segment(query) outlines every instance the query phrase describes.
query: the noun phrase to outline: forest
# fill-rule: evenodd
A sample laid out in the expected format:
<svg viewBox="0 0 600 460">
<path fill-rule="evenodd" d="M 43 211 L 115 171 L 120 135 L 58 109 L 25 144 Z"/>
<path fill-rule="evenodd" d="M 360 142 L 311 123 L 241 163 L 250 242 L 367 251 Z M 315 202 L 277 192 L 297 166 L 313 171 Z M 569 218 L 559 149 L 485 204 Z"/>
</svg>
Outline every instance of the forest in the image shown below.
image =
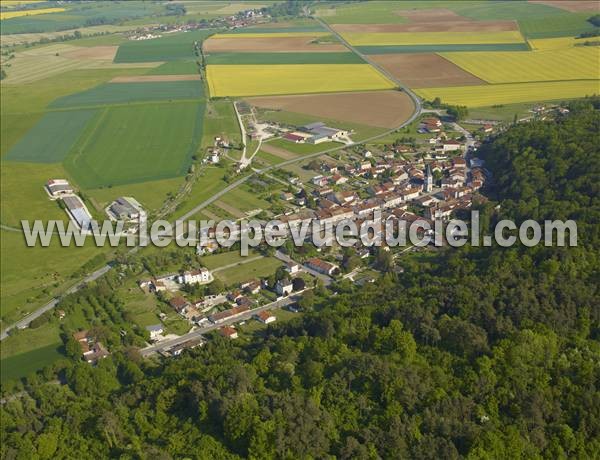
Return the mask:
<svg viewBox="0 0 600 460">
<path fill-rule="evenodd" d="M 570 105 L 570 113 L 555 120 L 516 124 L 483 145 L 479 151 L 493 177 L 485 193 L 490 200 L 480 206 L 484 232 L 501 219 L 527 220 L 574 219 L 578 226 L 578 247 L 476 247 L 448 248 L 428 257 L 400 259 L 403 274 L 391 269 L 374 283 L 359 287 L 344 281 L 316 293 L 302 317 L 271 326 L 248 343 L 214 336 L 206 345 L 171 359 L 143 360 L 135 350 L 138 339 L 93 367 L 75 358 L 60 361 L 15 387 L 3 388 L 1 454 L 4 459 L 57 458 L 192 459 L 297 459 L 328 458 L 351 459 L 406 458 L 417 459 L 594 458 L 600 450 L 600 317 L 599 313 L 600 117 L 598 99 L 589 99 Z M 93 288 L 101 300 L 85 299 L 88 304 L 111 304 L 110 288 Z M 115 321 L 126 323 L 113 304 Z"/>
</svg>

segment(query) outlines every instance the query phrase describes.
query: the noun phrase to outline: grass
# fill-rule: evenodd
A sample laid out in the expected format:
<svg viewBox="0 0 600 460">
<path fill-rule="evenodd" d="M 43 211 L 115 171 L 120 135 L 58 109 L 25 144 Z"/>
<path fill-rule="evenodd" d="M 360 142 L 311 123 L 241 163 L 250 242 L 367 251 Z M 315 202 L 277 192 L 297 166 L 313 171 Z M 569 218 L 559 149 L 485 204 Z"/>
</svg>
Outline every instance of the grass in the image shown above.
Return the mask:
<svg viewBox="0 0 600 460">
<path fill-rule="evenodd" d="M 215 100 L 207 102 L 206 114 L 204 120 L 202 147 L 213 146 L 215 137 L 219 137 L 227 139 L 235 145 L 241 144 L 241 133 L 237 118 L 231 101 L 227 100 Z"/>
<path fill-rule="evenodd" d="M 570 81 L 548 82 L 522 83 L 462 87 L 428 88 L 415 90 L 417 94 L 427 100 L 432 100 L 436 97 L 440 97 L 445 103 L 463 105 L 470 107 L 477 107 L 524 102 L 537 102 L 560 98 L 564 100 L 582 97 L 600 93 L 600 85 L 598 81 Z"/>
<path fill-rule="evenodd" d="M 321 65 L 317 64 L 309 64 L 301 66 L 289 65 L 208 65 L 207 74 L 211 97 L 314 93 L 325 92 L 388 89 L 396 87 L 393 83 L 369 65 L 355 64 Z"/>
<path fill-rule="evenodd" d="M 146 75 L 183 75 L 198 74 L 198 66 L 195 61 L 189 60 L 191 61 L 174 61 L 166 62 L 163 64 L 150 70 Z"/>
<path fill-rule="evenodd" d="M 470 108 L 468 118 L 471 119 L 483 119 L 496 120 L 506 122 L 512 122 L 516 113 L 517 117 L 523 117 L 531 114 L 530 109 L 539 102 L 549 103 L 550 102 L 561 102 L 561 100 L 556 100 L 536 101 L 535 104 L 531 102 L 498 105 L 493 106 Z"/>
<path fill-rule="evenodd" d="M 226 171 L 224 168 L 216 166 L 214 167 L 203 167 L 202 170 L 201 176 L 192 188 L 191 192 L 186 201 L 179 207 L 177 209 L 173 216 L 175 218 L 180 216 L 189 211 L 200 203 L 207 199 L 227 185 L 223 178 L 224 178 Z"/>
<path fill-rule="evenodd" d="M 105 109 L 90 125 L 87 131 L 66 159 L 65 167 L 83 188 L 97 188 L 103 186 L 127 184 L 169 178 L 184 175 L 191 162 L 191 156 L 196 153 L 201 137 L 202 121 L 204 110 L 204 104 L 174 103 L 133 107 L 113 107 Z"/>
<path fill-rule="evenodd" d="M 220 200 L 229 205 L 238 209 L 243 212 L 245 212 L 257 209 L 267 209 L 270 207 L 270 203 L 257 196 L 256 192 L 247 187 L 238 187 L 225 194 Z"/>
<path fill-rule="evenodd" d="M 351 44 L 357 46 L 390 45 L 397 45 L 412 46 L 417 45 L 472 44 L 489 44 L 522 43 L 523 38 L 519 31 L 501 31 L 499 32 L 411 32 L 387 33 L 362 33 L 360 32 L 342 33 L 342 36 Z"/>
<path fill-rule="evenodd" d="M 252 250 L 249 251 L 249 255 L 245 257 L 240 255 L 239 251 L 233 250 L 234 251 L 223 252 L 218 254 L 200 257 L 201 264 L 210 270 L 214 270 L 221 267 L 233 264 L 242 263 L 246 261 L 250 258 L 255 257 L 259 255 L 256 251 Z"/>
<path fill-rule="evenodd" d="M 96 114 L 96 110 L 76 110 L 65 112 L 53 112 L 45 114 L 41 119 L 7 154 L 5 159 L 15 161 L 51 163 L 59 162 L 63 160 L 80 136 L 86 125 Z"/>
<path fill-rule="evenodd" d="M 595 30 L 594 26 L 586 20 L 593 14 L 589 12 L 577 13 L 564 12 L 561 14 L 555 14 L 548 16 L 539 17 L 533 16 L 527 18 L 519 19 L 519 27 L 523 34 L 528 38 L 547 38 L 578 35 L 581 33 Z"/>
<path fill-rule="evenodd" d="M 519 52 L 460 53 L 446 53 L 441 56 L 468 72 L 490 83 L 534 82 L 568 80 L 591 80 L 600 78 L 600 50 L 595 47 L 579 47 L 563 49 L 523 53 Z"/>
<path fill-rule="evenodd" d="M 348 52 L 330 52 L 322 53 L 318 52 L 314 53 L 308 52 L 291 52 L 289 53 L 281 52 L 275 53 L 220 53 L 208 55 L 206 60 L 208 65 L 236 65 L 259 64 L 263 65 L 274 64 L 360 64 L 364 62 L 358 55 Z"/>
<path fill-rule="evenodd" d="M 318 144 L 310 144 L 306 143 L 302 144 L 293 143 L 284 139 L 276 139 L 268 141 L 268 144 L 278 147 L 299 155 L 306 155 L 315 153 L 326 150 L 333 147 L 341 145 L 342 144 L 331 142 L 325 142 Z"/>
<path fill-rule="evenodd" d="M 398 23 L 402 23 L 407 22 L 406 19 L 395 13 L 394 10 L 400 7 L 400 2 L 376 1 L 356 4 L 343 4 L 337 8 L 332 4 L 328 7 L 319 8 L 317 11 L 318 16 L 330 23 L 337 24 Z"/>
<path fill-rule="evenodd" d="M 137 41 L 128 41 L 120 45 L 114 60 L 115 63 L 122 63 L 166 61 L 189 60 L 195 58 L 194 51 L 194 41 L 202 41 L 214 32 L 210 30 L 197 30 L 197 31 L 168 34 L 164 34 L 162 37 L 149 40 Z"/>
<path fill-rule="evenodd" d="M 282 158 L 272 154 L 265 152 L 261 149 L 256 155 L 253 160 L 260 160 L 264 162 L 268 165 L 276 165 L 286 160 Z"/>
<path fill-rule="evenodd" d="M 171 82 L 143 82 L 121 83 L 106 83 L 85 91 L 60 98 L 50 104 L 50 108 L 63 108 L 86 107 L 104 105 L 124 104 L 138 102 L 183 100 L 200 100 L 203 96 L 203 88 L 201 83 L 197 81 L 173 81 Z"/>
<path fill-rule="evenodd" d="M 61 352 L 62 342 L 56 342 L 49 345 L 43 346 L 24 353 L 5 358 L 0 361 L 1 369 L 1 382 L 23 378 L 41 369 L 57 360 L 65 357 Z M 28 340 L 31 340 L 31 334 L 28 334 Z"/>
<path fill-rule="evenodd" d="M 275 258 L 269 257 L 265 257 L 260 259 L 233 267 L 225 270 L 220 271 L 215 273 L 214 276 L 222 281 L 226 286 L 235 285 L 254 278 L 259 278 L 268 276 L 274 273 L 282 264 L 282 262 Z"/>
<path fill-rule="evenodd" d="M 527 43 L 523 42 L 521 43 L 495 44 L 442 44 L 420 45 L 402 45 L 380 46 L 356 46 L 357 50 L 364 54 L 386 54 L 409 53 L 455 52 L 460 52 L 477 51 L 481 52 L 496 51 L 528 51 L 529 47 Z"/>
</svg>

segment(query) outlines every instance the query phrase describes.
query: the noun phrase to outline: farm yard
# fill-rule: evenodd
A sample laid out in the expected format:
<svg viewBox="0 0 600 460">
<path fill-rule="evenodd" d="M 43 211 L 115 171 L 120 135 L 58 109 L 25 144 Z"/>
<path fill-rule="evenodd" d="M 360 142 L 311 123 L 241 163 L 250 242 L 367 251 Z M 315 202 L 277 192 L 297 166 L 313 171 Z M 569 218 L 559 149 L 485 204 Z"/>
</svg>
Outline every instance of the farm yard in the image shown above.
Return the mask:
<svg viewBox="0 0 600 460">
<path fill-rule="evenodd" d="M 207 67 L 207 76 L 211 97 L 292 94 L 388 89 L 393 88 L 394 84 L 370 66 L 365 64 L 348 64 L 330 65 L 309 64 L 301 66 L 287 65 L 227 65 L 212 65 Z"/>
</svg>

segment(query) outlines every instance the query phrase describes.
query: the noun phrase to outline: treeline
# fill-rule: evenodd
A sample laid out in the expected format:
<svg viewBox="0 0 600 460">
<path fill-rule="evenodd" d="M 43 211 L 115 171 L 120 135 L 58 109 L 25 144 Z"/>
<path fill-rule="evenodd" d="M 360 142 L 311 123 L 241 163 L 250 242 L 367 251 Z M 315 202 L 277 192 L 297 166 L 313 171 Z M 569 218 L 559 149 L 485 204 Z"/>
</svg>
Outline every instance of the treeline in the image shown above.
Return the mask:
<svg viewBox="0 0 600 460">
<path fill-rule="evenodd" d="M 203 347 L 166 361 L 144 361 L 129 347 L 93 368 L 82 362 L 65 361 L 45 371 L 44 380 L 58 375 L 67 385 L 42 384 L 42 376 L 25 381 L 25 395 L 9 398 L 2 408 L 1 450 L 3 459 L 87 456 L 97 458 L 334 458 L 347 459 L 408 458 L 594 458 L 600 450 L 600 370 L 599 265 L 600 171 L 598 100 L 571 105 L 571 114 L 555 121 L 536 121 L 510 128 L 479 149 L 494 177 L 488 193 L 497 201 L 481 206 L 483 228 L 490 229 L 498 219 L 577 219 L 580 246 L 573 248 L 544 247 L 480 248 L 467 246 L 417 258 L 401 257 L 404 273 L 396 275 L 393 268 L 374 284 L 357 287 L 346 280 L 332 287 L 337 295 L 320 288 L 301 318 L 270 326 L 262 336 L 231 341 L 216 337 Z M 109 290 L 101 296 L 111 303 Z"/>
</svg>

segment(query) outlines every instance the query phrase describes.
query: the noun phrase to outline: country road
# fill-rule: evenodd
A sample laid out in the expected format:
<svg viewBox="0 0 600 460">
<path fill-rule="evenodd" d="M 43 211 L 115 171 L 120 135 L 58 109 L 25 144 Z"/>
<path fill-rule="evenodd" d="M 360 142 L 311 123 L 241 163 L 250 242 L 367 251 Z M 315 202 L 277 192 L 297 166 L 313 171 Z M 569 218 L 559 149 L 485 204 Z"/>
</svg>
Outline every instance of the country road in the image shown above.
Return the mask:
<svg viewBox="0 0 600 460">
<path fill-rule="evenodd" d="M 345 149 L 350 145 L 343 144 L 319 152 L 287 160 L 280 163 L 263 168 L 254 170 L 249 174 L 231 183 L 181 216 L 178 220 L 188 220 L 205 208 L 232 190 L 240 186 L 253 177 L 280 168 Z M 335 35 L 345 46 L 383 74 L 392 81 L 414 101 L 414 112 L 410 117 L 398 126 L 377 135 L 360 140 L 361 144 L 372 142 L 391 134 L 413 122 L 421 113 L 423 109 L 421 102 L 417 95 L 404 85 L 396 78 L 351 45 L 340 35 L 321 19 L 313 18 Z M 7 332 L 16 327 L 23 328 L 27 327 L 31 321 L 57 305 L 61 298 L 54 298 L 46 304 L 17 322 L 9 326 L 0 333 L 0 340 L 4 340 L 8 336 Z M 90 274 L 85 278 L 80 280 L 64 294 L 69 294 L 77 291 L 88 282 L 96 279 L 108 272 L 111 268 L 109 264 Z M 142 247 L 138 246 L 130 250 L 130 253 L 135 253 Z M 242 132 L 243 137 L 246 132 Z"/>
</svg>

